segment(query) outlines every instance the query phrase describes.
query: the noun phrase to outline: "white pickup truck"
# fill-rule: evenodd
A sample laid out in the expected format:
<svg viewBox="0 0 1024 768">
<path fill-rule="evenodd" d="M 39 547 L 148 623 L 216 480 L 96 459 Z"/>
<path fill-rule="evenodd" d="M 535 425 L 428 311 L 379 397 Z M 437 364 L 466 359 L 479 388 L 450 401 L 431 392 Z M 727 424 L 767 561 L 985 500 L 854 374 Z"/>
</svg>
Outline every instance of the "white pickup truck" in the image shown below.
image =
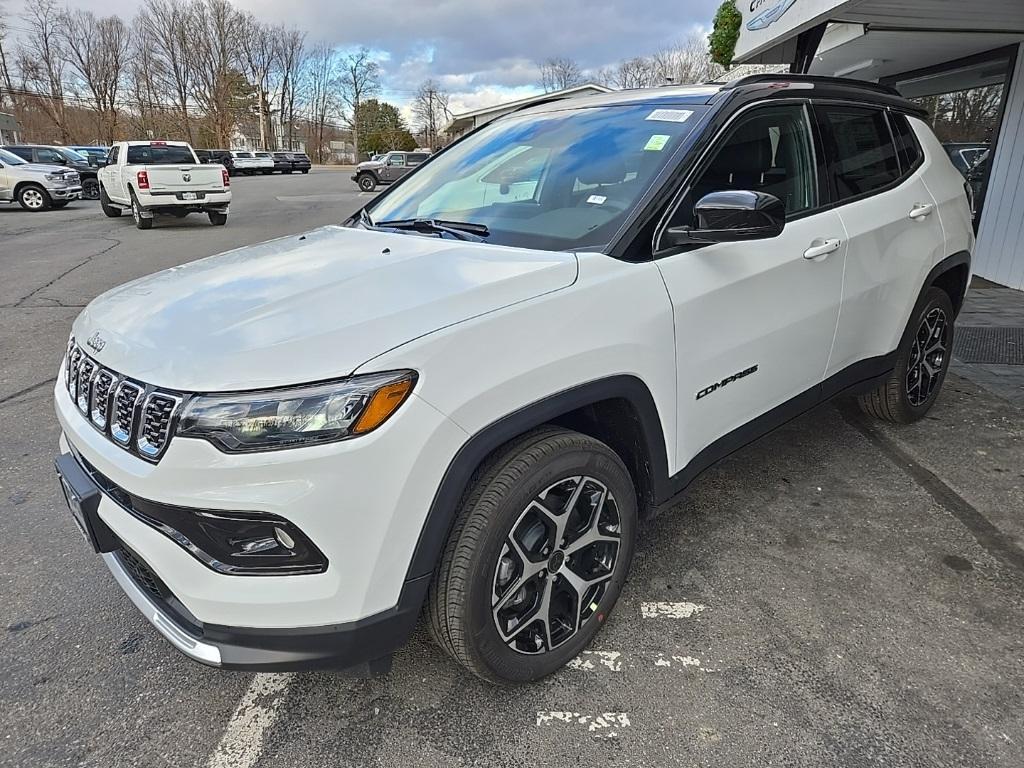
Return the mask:
<svg viewBox="0 0 1024 768">
<path fill-rule="evenodd" d="M 138 229 L 151 229 L 155 214 L 173 215 L 180 218 L 194 212 L 206 212 L 212 225 L 226 225 L 231 195 L 229 174 L 223 165 L 201 164 L 190 145 L 184 142 L 162 141 L 129 141 L 115 143 L 108 153 L 106 165 L 98 172 L 101 208 L 107 217 L 119 217 L 125 208 L 130 209 Z"/>
</svg>

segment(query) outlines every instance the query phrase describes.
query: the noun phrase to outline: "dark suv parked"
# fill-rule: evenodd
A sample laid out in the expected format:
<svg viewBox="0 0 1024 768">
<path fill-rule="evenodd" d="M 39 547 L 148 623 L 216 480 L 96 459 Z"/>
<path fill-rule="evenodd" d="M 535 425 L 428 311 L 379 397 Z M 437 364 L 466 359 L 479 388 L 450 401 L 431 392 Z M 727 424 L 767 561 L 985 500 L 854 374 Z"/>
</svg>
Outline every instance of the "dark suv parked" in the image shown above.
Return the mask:
<svg viewBox="0 0 1024 768">
<path fill-rule="evenodd" d="M 274 171 L 279 171 L 286 174 L 290 174 L 294 171 L 298 171 L 302 173 L 308 173 L 311 167 L 311 163 L 310 159 L 306 154 L 301 152 L 280 151 L 272 153 L 274 161 Z"/>
<path fill-rule="evenodd" d="M 64 166 L 77 172 L 81 178 L 82 192 L 82 198 L 95 200 L 99 198 L 99 188 L 97 178 L 97 167 L 85 155 L 65 147 L 45 145 L 9 145 L 2 147 L 30 163 L 38 164 Z"/>
</svg>

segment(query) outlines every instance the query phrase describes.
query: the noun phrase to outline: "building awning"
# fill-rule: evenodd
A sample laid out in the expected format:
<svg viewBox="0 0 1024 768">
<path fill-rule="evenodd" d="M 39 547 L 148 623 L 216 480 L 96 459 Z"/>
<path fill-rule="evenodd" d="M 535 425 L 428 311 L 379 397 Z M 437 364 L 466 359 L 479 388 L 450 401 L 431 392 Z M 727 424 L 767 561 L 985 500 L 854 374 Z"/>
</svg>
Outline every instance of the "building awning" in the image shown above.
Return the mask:
<svg viewBox="0 0 1024 768">
<path fill-rule="evenodd" d="M 824 0 L 739 0 L 743 20 L 735 58 L 739 63 L 788 63 L 794 60 L 797 50 L 797 36 L 823 23 L 829 23 L 810 68 L 810 73 L 874 80 L 970 56 L 1024 40 L 1024 3 L 1003 0 Z"/>
</svg>

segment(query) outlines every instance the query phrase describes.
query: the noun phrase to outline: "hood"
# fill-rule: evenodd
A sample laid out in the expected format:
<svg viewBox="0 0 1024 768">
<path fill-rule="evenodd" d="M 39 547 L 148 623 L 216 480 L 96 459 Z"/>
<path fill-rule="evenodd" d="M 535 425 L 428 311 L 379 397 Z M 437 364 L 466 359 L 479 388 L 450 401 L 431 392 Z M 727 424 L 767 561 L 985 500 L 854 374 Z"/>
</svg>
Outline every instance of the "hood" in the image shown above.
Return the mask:
<svg viewBox="0 0 1024 768">
<path fill-rule="evenodd" d="M 385 165 L 380 161 L 368 160 L 360 162 L 357 166 L 357 169 L 375 169 L 383 167 Z"/>
<path fill-rule="evenodd" d="M 466 319 L 569 286 L 577 277 L 577 261 L 573 253 L 537 251 L 408 234 L 388 233 L 332 226 L 225 253 L 164 271 L 107 292 L 93 301 L 74 322 L 73 335 L 83 344 L 95 333 L 105 342 L 100 351 L 86 350 L 104 366 L 154 385 L 191 392 L 243 390 L 304 383 L 347 375 L 369 359 L 415 338 Z"/>
<path fill-rule="evenodd" d="M 26 171 L 33 173 L 45 174 L 64 173 L 79 173 L 74 169 L 59 165 L 27 163 L 19 166 L 10 166 L 13 168 L 23 172 Z"/>
</svg>

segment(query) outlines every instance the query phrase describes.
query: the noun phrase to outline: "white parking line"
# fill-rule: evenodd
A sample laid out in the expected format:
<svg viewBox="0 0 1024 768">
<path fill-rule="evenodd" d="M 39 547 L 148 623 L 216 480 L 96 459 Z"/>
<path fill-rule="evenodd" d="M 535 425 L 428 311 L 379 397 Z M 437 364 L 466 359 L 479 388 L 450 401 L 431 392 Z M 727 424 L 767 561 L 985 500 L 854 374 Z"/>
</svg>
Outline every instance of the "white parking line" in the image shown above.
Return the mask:
<svg viewBox="0 0 1024 768">
<path fill-rule="evenodd" d="M 675 655 L 669 656 L 664 656 L 660 652 L 654 662 L 655 666 L 667 667 L 671 667 L 674 662 L 683 667 L 701 667 L 701 661 L 695 657 Z"/>
<path fill-rule="evenodd" d="M 260 757 L 266 732 L 277 719 L 278 709 L 285 697 L 292 675 L 276 673 L 258 673 L 253 679 L 229 721 L 219 744 L 207 763 L 208 768 L 251 768 Z"/>
<path fill-rule="evenodd" d="M 536 715 L 536 723 L 538 727 L 561 723 L 569 725 L 585 726 L 588 732 L 600 738 L 615 738 L 619 733 L 614 729 L 632 726 L 628 714 L 623 712 L 609 712 L 594 714 L 582 714 L 577 712 L 563 711 L 538 711 Z"/>
<path fill-rule="evenodd" d="M 690 602 L 642 602 L 641 607 L 641 614 L 643 618 L 657 618 L 661 617 L 678 619 L 689 618 L 705 610 L 706 606 Z"/>
<path fill-rule="evenodd" d="M 583 651 L 581 654 L 570 661 L 567 666 L 573 669 L 588 671 L 593 671 L 599 664 L 614 672 L 620 672 L 622 668 L 621 652 L 615 651 Z"/>
</svg>

